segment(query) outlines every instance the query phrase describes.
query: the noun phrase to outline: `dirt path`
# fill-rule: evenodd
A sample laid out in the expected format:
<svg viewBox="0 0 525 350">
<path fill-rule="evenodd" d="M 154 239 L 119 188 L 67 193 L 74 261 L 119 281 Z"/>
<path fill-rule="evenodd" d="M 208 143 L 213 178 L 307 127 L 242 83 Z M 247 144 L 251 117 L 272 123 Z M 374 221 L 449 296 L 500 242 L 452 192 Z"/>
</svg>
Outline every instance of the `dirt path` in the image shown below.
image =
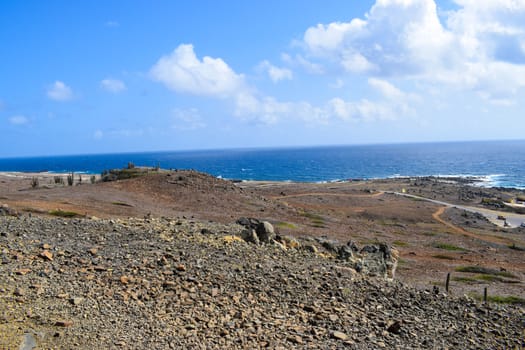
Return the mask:
<svg viewBox="0 0 525 350">
<path fill-rule="evenodd" d="M 370 198 L 379 196 L 385 193 L 381 191 L 373 194 L 353 194 L 337 193 L 315 192 L 307 193 L 303 193 L 287 195 L 273 196 L 269 198 L 276 200 L 288 198 L 292 198 L 312 196 L 329 196 L 340 197 L 363 198 Z"/>
<path fill-rule="evenodd" d="M 444 207 L 440 207 L 437 211 L 432 214 L 433 219 L 446 226 L 450 228 L 457 233 L 462 235 L 483 241 L 499 244 L 502 244 L 507 246 L 512 244 L 513 242 L 509 240 L 502 238 L 491 236 L 484 236 L 480 235 L 467 231 L 462 228 L 444 220 L 440 217 L 445 211 L 449 207 L 445 206 Z"/>
</svg>

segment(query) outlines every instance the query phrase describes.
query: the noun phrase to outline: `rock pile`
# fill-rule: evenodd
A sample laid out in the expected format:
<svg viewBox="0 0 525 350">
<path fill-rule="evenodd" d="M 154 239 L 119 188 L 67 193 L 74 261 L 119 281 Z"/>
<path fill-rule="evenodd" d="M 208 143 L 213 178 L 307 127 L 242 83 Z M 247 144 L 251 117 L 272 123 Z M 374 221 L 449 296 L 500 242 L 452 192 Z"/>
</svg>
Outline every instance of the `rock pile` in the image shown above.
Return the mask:
<svg viewBox="0 0 525 350">
<path fill-rule="evenodd" d="M 399 253 L 396 248 L 391 247 L 384 243 L 380 243 L 376 245 L 367 245 L 360 249 L 355 242 L 349 241 L 347 244 L 341 245 L 336 241 L 318 237 L 317 241 L 326 251 L 333 254 L 336 258 L 348 262 L 353 269 L 360 273 L 371 276 L 376 276 L 393 279 L 395 275 Z M 283 236 L 277 235 L 272 224 L 266 221 L 261 221 L 254 218 L 246 218 L 242 217 L 236 222 L 246 228 L 241 233 L 241 237 L 247 242 L 257 244 L 270 243 L 278 245 L 284 249 L 289 248 L 301 248 L 301 244 L 293 237 Z M 308 251 L 318 252 L 318 248 L 310 245 L 302 248 Z"/>
</svg>

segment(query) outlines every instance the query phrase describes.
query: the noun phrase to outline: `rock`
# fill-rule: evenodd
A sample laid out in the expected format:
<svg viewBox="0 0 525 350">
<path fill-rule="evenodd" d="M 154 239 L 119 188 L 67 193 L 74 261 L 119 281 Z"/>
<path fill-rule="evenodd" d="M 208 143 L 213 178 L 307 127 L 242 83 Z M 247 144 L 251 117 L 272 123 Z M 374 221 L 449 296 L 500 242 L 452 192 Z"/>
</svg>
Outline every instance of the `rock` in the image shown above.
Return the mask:
<svg viewBox="0 0 525 350">
<path fill-rule="evenodd" d="M 339 331 L 333 331 L 331 334 L 332 337 L 336 339 L 343 340 L 343 341 L 347 339 L 348 338 L 347 334 L 344 333 Z"/>
<path fill-rule="evenodd" d="M 176 266 L 176 270 L 180 272 L 182 272 L 186 271 L 186 266 L 183 264 L 179 264 Z"/>
<path fill-rule="evenodd" d="M 70 299 L 70 303 L 74 305 L 78 305 L 82 303 L 84 300 L 84 298 L 82 297 L 75 297 Z"/>
<path fill-rule="evenodd" d="M 14 292 L 12 293 L 16 296 L 24 296 L 25 294 L 25 293 L 24 289 L 20 288 L 16 288 Z"/>
<path fill-rule="evenodd" d="M 293 343 L 296 344 L 302 344 L 303 342 L 302 337 L 298 335 L 290 335 L 292 336 L 288 336 L 287 339 L 288 341 Z"/>
<path fill-rule="evenodd" d="M 319 238 L 318 241 L 322 246 L 324 248 L 329 252 L 333 253 L 337 253 L 338 252 L 337 241 L 324 238 Z"/>
<path fill-rule="evenodd" d="M 342 260 L 349 261 L 353 260 L 354 256 L 354 252 L 352 248 L 347 245 L 342 245 L 344 246 L 339 247 L 337 251 L 337 257 Z"/>
<path fill-rule="evenodd" d="M 241 236 L 243 240 L 249 243 L 259 244 L 260 242 L 257 234 L 255 230 L 251 229 L 246 229 L 241 232 Z"/>
<path fill-rule="evenodd" d="M 291 248 L 296 249 L 301 247 L 301 245 L 298 240 L 293 237 L 289 236 L 278 236 L 277 235 L 276 240 L 283 244 L 288 248 Z"/>
<path fill-rule="evenodd" d="M 31 273 L 31 269 L 23 268 L 25 269 L 20 269 L 15 272 L 18 275 L 25 275 L 29 273 L 30 271 Z"/>
<path fill-rule="evenodd" d="M 128 284 L 129 282 L 129 277 L 124 275 L 120 277 L 120 282 L 123 284 Z"/>
<path fill-rule="evenodd" d="M 91 255 L 96 256 L 98 252 L 98 248 L 94 247 L 88 250 L 88 251 Z"/>
<path fill-rule="evenodd" d="M 44 250 L 38 255 L 45 260 L 52 261 L 53 259 L 53 254 L 47 250 Z"/>
<path fill-rule="evenodd" d="M 262 221 L 257 227 L 256 232 L 259 239 L 262 243 L 270 243 L 276 236 L 273 225 L 266 221 Z"/>
<path fill-rule="evenodd" d="M 303 250 L 310 252 L 315 254 L 318 253 L 318 250 L 316 246 L 312 244 L 307 244 L 302 246 Z"/>
<path fill-rule="evenodd" d="M 71 327 L 73 325 L 73 321 L 69 320 L 58 320 L 60 321 L 56 321 L 54 325 L 58 327 Z"/>
<path fill-rule="evenodd" d="M 355 269 L 359 272 L 372 276 L 377 276 L 385 278 L 394 278 L 397 265 L 397 261 L 399 254 L 397 249 L 388 247 L 390 246 L 383 243 L 377 245 L 368 245 L 362 248 L 360 252 L 360 259 L 356 263 Z"/>
<path fill-rule="evenodd" d="M 398 334 L 400 334 L 401 330 L 401 325 L 402 325 L 401 321 L 395 320 L 397 321 L 389 321 L 387 324 L 387 331 L 391 333 Z"/>
<path fill-rule="evenodd" d="M 206 228 L 202 228 L 204 229 L 201 229 L 201 234 L 206 235 L 213 235 L 214 233 L 210 230 Z"/>
</svg>

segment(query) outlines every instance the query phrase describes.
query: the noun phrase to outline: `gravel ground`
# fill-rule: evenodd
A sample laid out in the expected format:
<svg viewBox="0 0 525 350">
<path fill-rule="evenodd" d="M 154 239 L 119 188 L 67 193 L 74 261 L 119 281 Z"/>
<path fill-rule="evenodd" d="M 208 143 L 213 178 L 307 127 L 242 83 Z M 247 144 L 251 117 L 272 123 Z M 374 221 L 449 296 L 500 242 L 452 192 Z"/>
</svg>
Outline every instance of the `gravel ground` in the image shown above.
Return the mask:
<svg viewBox="0 0 525 350">
<path fill-rule="evenodd" d="M 518 306 L 484 305 L 466 297 L 456 298 L 435 290 L 416 290 L 398 282 L 361 276 L 341 261 L 302 248 L 313 242 L 303 242 L 301 247 L 285 250 L 277 245 L 253 245 L 239 239 L 242 226 L 174 219 L 124 219 L 114 220 L 45 218 L 24 216 L 20 217 L 0 217 L 0 247 L 1 251 L 0 280 L 0 349 L 91 349 L 95 348 L 150 349 L 186 348 L 201 349 L 267 348 L 276 349 L 304 348 L 395 349 L 520 349 L 524 347 L 525 310 Z"/>
</svg>

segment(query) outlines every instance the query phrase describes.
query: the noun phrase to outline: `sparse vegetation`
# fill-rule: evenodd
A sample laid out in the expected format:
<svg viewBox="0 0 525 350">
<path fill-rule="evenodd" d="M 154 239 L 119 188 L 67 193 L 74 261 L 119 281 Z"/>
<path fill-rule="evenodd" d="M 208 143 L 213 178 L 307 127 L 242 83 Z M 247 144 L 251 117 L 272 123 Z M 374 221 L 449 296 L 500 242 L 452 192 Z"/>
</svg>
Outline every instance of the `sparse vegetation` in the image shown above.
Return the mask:
<svg viewBox="0 0 525 350">
<path fill-rule="evenodd" d="M 74 174 L 73 172 L 71 173 L 67 176 L 67 182 L 69 186 L 73 186 L 74 182 Z"/>
<path fill-rule="evenodd" d="M 54 216 L 67 218 L 71 218 L 81 216 L 81 215 L 75 212 L 71 211 L 64 211 L 60 209 L 56 209 L 58 210 L 52 210 L 48 212 L 48 214 Z"/>
<path fill-rule="evenodd" d="M 432 245 L 436 248 L 451 251 L 460 251 L 464 252 L 467 251 L 467 250 L 461 247 L 456 246 L 451 244 L 445 243 L 439 243 L 439 242 Z"/>
<path fill-rule="evenodd" d="M 280 222 L 275 225 L 279 228 L 296 229 L 297 229 L 297 226 L 295 224 L 286 222 Z"/>
<path fill-rule="evenodd" d="M 525 305 L 525 299 L 515 296 L 508 296 L 492 295 L 488 295 L 487 300 L 489 302 L 501 304 L 523 305 Z M 483 296 L 477 293 L 472 292 L 472 293 L 467 294 L 471 297 L 480 301 L 484 300 L 483 299 Z"/>
<path fill-rule="evenodd" d="M 436 254 L 436 255 L 431 256 L 437 259 L 452 260 L 456 259 L 455 258 L 451 256 L 447 255 L 440 254 Z"/>
<path fill-rule="evenodd" d="M 33 177 L 31 180 L 31 187 L 33 188 L 37 188 L 39 185 L 39 181 L 37 177 Z"/>
<path fill-rule="evenodd" d="M 60 176 L 54 176 L 54 182 L 55 184 L 64 185 L 64 179 Z"/>
<path fill-rule="evenodd" d="M 474 273 L 486 275 L 491 275 L 504 277 L 509 278 L 517 279 L 517 276 L 516 276 L 511 273 L 506 271 L 502 271 L 490 268 L 483 267 L 479 266 L 461 266 L 454 269 L 458 272 L 470 273 Z"/>
<path fill-rule="evenodd" d="M 514 244 L 507 246 L 511 249 L 519 251 L 525 251 L 525 247 L 519 246 L 518 246 L 514 243 L 512 243 Z"/>
<path fill-rule="evenodd" d="M 471 284 L 478 284 L 482 282 L 474 278 L 470 277 L 452 277 L 452 280 L 458 282 L 466 283 Z"/>
<path fill-rule="evenodd" d="M 90 178 L 90 180 L 91 184 L 95 184 L 96 182 L 96 176 L 94 175 L 93 174 Z"/>
<path fill-rule="evenodd" d="M 320 215 L 308 212 L 303 212 L 301 215 L 309 219 L 310 219 L 311 222 L 313 227 L 321 228 L 325 228 L 325 219 L 321 216 Z"/>
<path fill-rule="evenodd" d="M 398 247 L 405 247 L 409 245 L 408 243 L 403 241 L 397 240 L 395 241 L 393 241 L 393 245 L 394 245 Z"/>
<path fill-rule="evenodd" d="M 101 174 L 101 181 L 106 182 L 112 181 L 129 179 L 147 175 L 147 174 L 156 170 L 154 168 L 142 167 L 135 167 L 135 165 L 132 165 L 132 168 L 129 168 L 130 164 L 128 164 L 128 168 L 118 169 L 104 170 Z"/>
</svg>

